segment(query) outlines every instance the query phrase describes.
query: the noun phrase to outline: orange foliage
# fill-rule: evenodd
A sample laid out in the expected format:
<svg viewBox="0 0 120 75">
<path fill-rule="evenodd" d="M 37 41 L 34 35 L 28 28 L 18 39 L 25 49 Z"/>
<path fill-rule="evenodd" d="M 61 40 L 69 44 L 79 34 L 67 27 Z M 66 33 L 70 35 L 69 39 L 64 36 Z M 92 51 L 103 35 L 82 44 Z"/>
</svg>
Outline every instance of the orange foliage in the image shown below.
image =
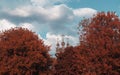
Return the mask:
<svg viewBox="0 0 120 75">
<path fill-rule="evenodd" d="M 97 14 L 92 18 L 88 19 L 84 19 L 79 25 L 80 35 L 80 45 L 76 47 L 70 47 L 65 49 L 65 52 L 61 53 L 58 54 L 57 58 L 57 62 L 55 66 L 55 74 L 53 75 L 120 75 L 120 20 L 115 14 L 115 13 L 110 12 L 106 13 L 102 12 Z M 81 31 L 82 29 L 82 33 Z"/>
<path fill-rule="evenodd" d="M 81 26 L 82 24 L 83 32 L 82 37 L 80 37 L 81 41 L 82 41 L 81 46 L 84 46 L 84 48 L 87 52 L 88 50 L 89 56 L 89 63 L 90 61 L 91 65 L 89 65 L 89 72 L 93 75 L 120 75 L 120 19 L 114 14 L 116 13 L 110 12 L 106 13 L 102 12 L 100 13 L 97 14 L 97 15 L 90 19 L 86 19 L 81 22 L 80 25 Z"/>
<path fill-rule="evenodd" d="M 88 58 L 87 57 L 87 53 L 84 51 L 82 51 L 82 47 L 69 47 L 67 48 L 66 48 L 64 53 L 59 53 L 57 57 L 57 64 L 55 66 L 55 70 L 56 70 L 54 75 L 82 75 L 87 73 L 88 71 L 87 72 L 87 67 L 89 64 L 87 60 Z"/>
<path fill-rule="evenodd" d="M 26 29 L 20 28 L 12 28 L 12 29 L 5 31 L 1 33 L 0 34 L 0 75 L 46 75 L 50 74 L 49 71 L 50 73 L 50 68 L 52 64 L 52 58 L 51 60 L 49 53 L 48 55 L 49 47 L 44 45 L 42 40 L 38 38 L 38 36 L 34 33 Z"/>
</svg>

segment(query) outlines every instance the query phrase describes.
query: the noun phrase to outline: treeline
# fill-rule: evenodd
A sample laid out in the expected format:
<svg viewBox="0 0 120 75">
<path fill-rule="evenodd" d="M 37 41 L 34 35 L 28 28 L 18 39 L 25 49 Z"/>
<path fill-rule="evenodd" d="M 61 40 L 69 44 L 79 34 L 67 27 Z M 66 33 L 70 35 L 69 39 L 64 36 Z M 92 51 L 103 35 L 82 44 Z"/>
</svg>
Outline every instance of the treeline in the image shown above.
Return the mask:
<svg viewBox="0 0 120 75">
<path fill-rule="evenodd" d="M 80 43 L 78 46 L 74 47 L 67 47 L 64 52 L 60 53 L 57 54 L 56 58 L 52 58 L 49 53 L 50 47 L 45 45 L 44 46 L 44 42 L 40 39 L 39 40 L 38 35 L 27 29 L 21 28 L 13 28 L 9 30 L 0 33 L 0 75 L 120 75 L 120 20 L 118 16 L 113 12 L 109 12 L 105 13 L 104 12 L 100 12 L 92 17 L 92 18 L 87 19 L 83 19 L 79 24 L 78 30 L 79 30 L 80 39 Z"/>
</svg>

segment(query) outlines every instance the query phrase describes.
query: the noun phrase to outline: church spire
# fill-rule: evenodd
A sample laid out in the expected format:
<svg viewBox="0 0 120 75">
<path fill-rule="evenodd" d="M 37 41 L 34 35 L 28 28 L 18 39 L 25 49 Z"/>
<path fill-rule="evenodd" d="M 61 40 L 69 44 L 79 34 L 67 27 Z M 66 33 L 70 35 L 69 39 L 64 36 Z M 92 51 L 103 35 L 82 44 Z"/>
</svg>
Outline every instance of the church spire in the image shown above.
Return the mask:
<svg viewBox="0 0 120 75">
<path fill-rule="evenodd" d="M 59 41 L 59 39 L 57 37 L 57 42 L 56 46 L 59 47 L 60 46 L 59 43 L 58 39 Z"/>
<path fill-rule="evenodd" d="M 63 34 L 62 36 L 62 40 L 61 44 L 63 48 L 65 47 L 64 36 Z"/>
<path fill-rule="evenodd" d="M 57 37 L 56 49 L 57 54 L 59 51 L 60 46 L 58 41 L 59 39 Z"/>
<path fill-rule="evenodd" d="M 69 38 L 67 38 L 67 42 L 65 44 L 66 39 L 65 41 L 65 35 L 61 35 L 61 42 L 60 44 L 58 40 L 59 40 L 57 37 L 56 48 L 56 54 L 61 53 L 59 52 L 64 52 L 65 48 L 70 46 L 69 42 Z"/>
<path fill-rule="evenodd" d="M 67 38 L 67 46 L 68 48 L 70 44 L 69 43 L 69 38 Z"/>
</svg>

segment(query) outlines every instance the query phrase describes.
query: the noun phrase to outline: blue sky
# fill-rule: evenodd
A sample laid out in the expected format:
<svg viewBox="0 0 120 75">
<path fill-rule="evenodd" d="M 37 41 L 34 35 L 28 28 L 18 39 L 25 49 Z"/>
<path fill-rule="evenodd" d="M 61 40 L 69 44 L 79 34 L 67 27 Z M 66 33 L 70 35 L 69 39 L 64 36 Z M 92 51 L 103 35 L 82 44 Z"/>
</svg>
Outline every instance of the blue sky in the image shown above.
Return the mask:
<svg viewBox="0 0 120 75">
<path fill-rule="evenodd" d="M 118 9 L 120 8 L 120 0 L 75 0 L 75 1 L 67 3 L 68 6 L 74 8 L 82 8 L 87 7 L 95 9 L 99 11 L 119 11 L 120 12 Z"/>
<path fill-rule="evenodd" d="M 22 27 L 27 28 L 35 32 L 39 35 L 40 38 L 44 40 L 46 45 L 51 45 L 51 49 L 52 49 L 51 53 L 54 54 L 55 52 L 56 37 L 57 39 L 58 37 L 60 42 L 61 40 L 61 34 L 67 35 L 65 37 L 65 38 L 69 38 L 69 41 L 71 45 L 75 45 L 79 43 L 78 40 L 77 28 L 78 24 L 83 17 L 89 18 L 91 17 L 98 12 L 105 11 L 105 12 L 110 11 L 114 11 L 118 14 L 116 15 L 120 15 L 120 0 L 0 0 L 0 31 L 4 30 L 9 29 L 12 27 Z"/>
</svg>

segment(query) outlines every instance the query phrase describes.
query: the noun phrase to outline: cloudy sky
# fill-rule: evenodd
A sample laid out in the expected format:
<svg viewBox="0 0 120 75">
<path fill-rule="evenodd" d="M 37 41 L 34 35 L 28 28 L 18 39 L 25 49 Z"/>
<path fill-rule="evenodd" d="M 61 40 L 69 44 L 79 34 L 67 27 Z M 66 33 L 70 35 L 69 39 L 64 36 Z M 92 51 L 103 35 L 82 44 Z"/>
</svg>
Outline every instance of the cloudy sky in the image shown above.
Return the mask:
<svg viewBox="0 0 120 75">
<path fill-rule="evenodd" d="M 52 51 L 49 53 L 54 54 L 55 52 L 56 37 L 57 39 L 58 37 L 60 42 L 61 40 L 61 36 L 62 34 L 67 35 L 64 37 L 69 38 L 69 40 L 71 45 L 75 45 L 78 44 L 78 39 L 77 28 L 78 24 L 83 17 L 90 17 L 98 12 L 105 11 L 114 11 L 118 14 L 116 15 L 120 15 L 120 0 L 0 0 L 0 31 L 4 30 L 9 29 L 12 27 L 22 27 L 27 28 L 37 33 L 41 39 L 43 39 L 47 45 L 52 45 L 51 47 Z"/>
</svg>

